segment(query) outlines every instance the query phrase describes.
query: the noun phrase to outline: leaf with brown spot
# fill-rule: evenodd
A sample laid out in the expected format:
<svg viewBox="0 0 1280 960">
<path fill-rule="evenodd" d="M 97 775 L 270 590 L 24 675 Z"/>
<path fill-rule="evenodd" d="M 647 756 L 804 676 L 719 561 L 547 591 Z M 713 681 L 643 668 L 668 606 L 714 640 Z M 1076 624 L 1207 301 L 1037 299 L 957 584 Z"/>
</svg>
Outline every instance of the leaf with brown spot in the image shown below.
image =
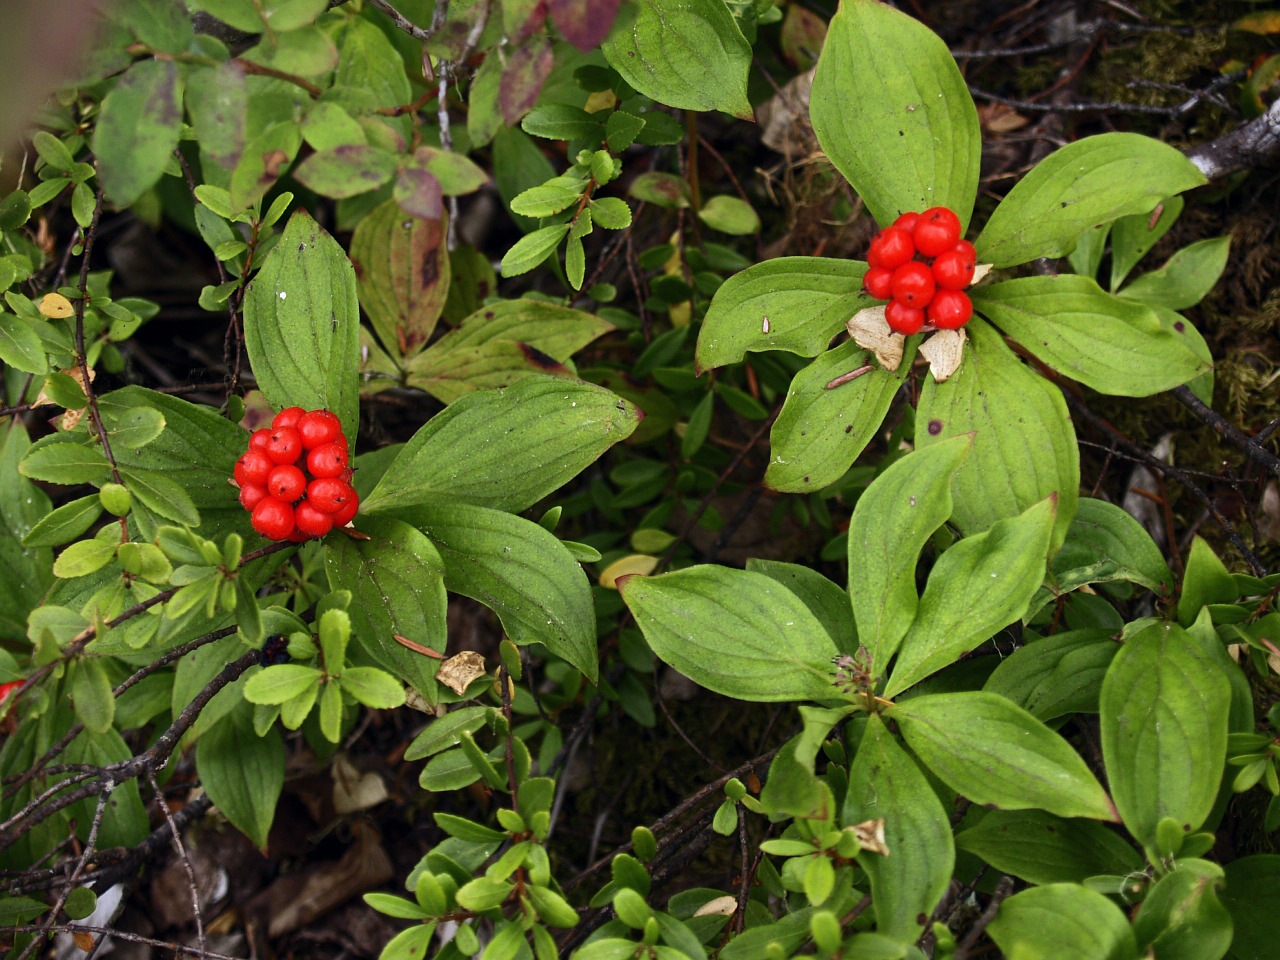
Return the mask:
<svg viewBox="0 0 1280 960">
<path fill-rule="evenodd" d="M 534 105 L 545 81 L 554 65 L 554 57 L 549 39 L 544 36 L 537 36 L 520 45 L 508 59 L 506 67 L 503 72 L 499 90 L 499 103 L 505 123 L 509 126 L 516 124 Z"/>
<path fill-rule="evenodd" d="M 784 59 L 798 71 L 802 72 L 814 66 L 826 38 L 827 28 L 826 22 L 822 18 L 797 4 L 789 4 L 780 32 L 780 46 Z"/>
<path fill-rule="evenodd" d="M 393 200 L 379 206 L 359 224 L 352 239 L 351 256 L 357 266 L 359 299 L 382 343 L 393 356 L 401 358 L 412 356 L 425 346 L 434 330 L 447 297 L 450 278 L 446 245 L 446 223 L 442 210 L 440 219 L 426 219 L 410 216 Z"/>
</svg>

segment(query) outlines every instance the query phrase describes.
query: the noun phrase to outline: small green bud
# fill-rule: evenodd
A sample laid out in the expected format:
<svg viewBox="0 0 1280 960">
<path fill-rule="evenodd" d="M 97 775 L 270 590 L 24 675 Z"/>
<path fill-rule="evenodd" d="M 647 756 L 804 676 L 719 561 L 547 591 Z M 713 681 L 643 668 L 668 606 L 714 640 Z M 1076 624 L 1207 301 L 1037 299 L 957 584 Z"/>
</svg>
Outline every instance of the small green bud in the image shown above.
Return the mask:
<svg viewBox="0 0 1280 960">
<path fill-rule="evenodd" d="M 105 483 L 99 492 L 99 499 L 104 509 L 108 512 L 119 517 L 127 515 L 131 508 L 132 498 L 130 492 L 125 486 L 115 483 Z"/>
</svg>

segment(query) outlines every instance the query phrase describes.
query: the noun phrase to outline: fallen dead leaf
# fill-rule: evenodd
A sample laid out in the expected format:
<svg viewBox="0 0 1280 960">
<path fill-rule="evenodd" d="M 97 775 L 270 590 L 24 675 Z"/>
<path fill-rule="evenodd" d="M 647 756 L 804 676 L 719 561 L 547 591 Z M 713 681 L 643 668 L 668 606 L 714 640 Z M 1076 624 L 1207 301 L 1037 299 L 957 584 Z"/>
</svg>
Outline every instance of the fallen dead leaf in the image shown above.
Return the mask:
<svg viewBox="0 0 1280 960">
<path fill-rule="evenodd" d="M 885 842 L 885 818 L 877 818 L 854 825 L 852 829 L 863 850 L 879 854 L 886 857 L 891 854 Z"/>
<path fill-rule="evenodd" d="M 463 695 L 472 681 L 486 674 L 486 670 L 483 656 L 473 651 L 463 651 L 443 661 L 437 674 L 437 679 L 459 695 Z"/>
<path fill-rule="evenodd" d="M 885 319 L 885 306 L 882 304 L 862 309 L 847 321 L 846 327 L 850 336 L 859 346 L 872 351 L 883 368 L 891 372 L 896 371 L 901 363 L 905 338 L 900 334 L 893 332 Z"/>
<path fill-rule="evenodd" d="M 730 916 L 737 910 L 737 899 L 732 896 L 726 895 L 712 899 L 696 910 L 693 916 L 697 917 L 711 915 Z"/>
<path fill-rule="evenodd" d="M 335 757 L 331 767 L 333 782 L 333 803 L 336 814 L 344 815 L 370 809 L 380 804 L 390 797 L 384 781 L 376 772 L 361 773 L 350 761 L 345 753 Z"/>
<path fill-rule="evenodd" d="M 936 382 L 941 383 L 950 378 L 958 368 L 962 359 L 963 347 L 967 337 L 963 329 L 958 330 L 940 330 L 921 344 L 919 352 L 930 363 L 930 370 Z"/>
<path fill-rule="evenodd" d="M 64 296 L 58 293 L 47 293 L 41 300 L 38 308 L 40 313 L 44 316 L 51 319 L 62 319 L 74 315 L 74 308 L 69 300 Z"/>
</svg>

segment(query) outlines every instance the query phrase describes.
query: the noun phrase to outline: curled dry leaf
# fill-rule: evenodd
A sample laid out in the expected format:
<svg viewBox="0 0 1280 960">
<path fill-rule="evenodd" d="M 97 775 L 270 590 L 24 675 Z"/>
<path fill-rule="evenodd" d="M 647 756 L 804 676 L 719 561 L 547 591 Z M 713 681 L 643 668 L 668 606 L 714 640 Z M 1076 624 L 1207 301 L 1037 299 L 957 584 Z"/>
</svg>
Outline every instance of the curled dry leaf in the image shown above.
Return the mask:
<svg viewBox="0 0 1280 960">
<path fill-rule="evenodd" d="M 892 332 L 885 318 L 885 306 L 882 304 L 862 309 L 847 322 L 846 326 L 850 336 L 858 345 L 873 352 L 881 366 L 886 370 L 891 372 L 896 371 L 901 363 L 905 338 L 900 334 Z"/>
<path fill-rule="evenodd" d="M 990 273 L 994 266 L 992 263 L 976 264 L 973 277 L 970 282 L 970 286 L 976 285 Z"/>
<path fill-rule="evenodd" d="M 712 899 L 696 910 L 693 916 L 697 917 L 711 915 L 730 916 L 737 910 L 737 899 L 732 896 L 726 895 Z"/>
<path fill-rule="evenodd" d="M 920 352 L 930 364 L 930 370 L 935 380 L 940 383 L 950 378 L 958 368 L 962 358 L 963 346 L 968 337 L 962 328 L 958 330 L 941 330 L 921 344 Z"/>
<path fill-rule="evenodd" d="M 459 695 L 463 695 L 470 683 L 486 673 L 483 656 L 473 651 L 463 651 L 445 660 L 441 665 L 436 678 Z"/>
<path fill-rule="evenodd" d="M 885 840 L 885 818 L 878 818 L 857 824 L 850 828 L 853 832 L 863 850 L 888 857 L 890 853 Z"/>
</svg>

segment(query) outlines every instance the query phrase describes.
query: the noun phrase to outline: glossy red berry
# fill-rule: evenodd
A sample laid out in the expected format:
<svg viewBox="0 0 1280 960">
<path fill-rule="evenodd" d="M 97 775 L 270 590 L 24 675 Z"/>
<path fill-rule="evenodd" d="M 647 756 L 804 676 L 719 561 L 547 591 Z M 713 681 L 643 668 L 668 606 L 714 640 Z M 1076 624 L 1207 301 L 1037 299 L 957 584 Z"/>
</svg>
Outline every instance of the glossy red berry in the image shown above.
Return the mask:
<svg viewBox="0 0 1280 960">
<path fill-rule="evenodd" d="M 923 309 L 907 306 L 896 299 L 888 303 L 885 308 L 885 318 L 892 331 L 909 336 L 919 332 L 924 325 L 925 313 Z"/>
<path fill-rule="evenodd" d="M 311 450 L 307 455 L 306 463 L 308 472 L 316 478 L 340 477 L 348 466 L 349 458 L 345 441 L 341 442 L 336 441 L 321 445 Z"/>
<path fill-rule="evenodd" d="M 915 212 L 909 212 L 901 214 L 893 223 L 892 226 L 901 228 L 909 232 L 913 231 L 915 226 L 919 219 L 920 214 Z"/>
<path fill-rule="evenodd" d="M 351 497 L 344 506 L 333 514 L 333 523 L 335 528 L 346 526 L 355 516 L 359 507 L 359 497 L 353 491 Z"/>
<path fill-rule="evenodd" d="M 272 428 L 287 427 L 291 427 L 296 428 L 298 420 L 307 412 L 302 408 L 297 406 L 292 406 L 283 409 L 273 417 Z"/>
<path fill-rule="evenodd" d="M 272 431 L 270 428 L 265 428 L 254 431 L 251 435 L 249 442 L 249 449 L 266 452 L 269 444 Z"/>
<path fill-rule="evenodd" d="M 295 527 L 288 536 L 287 539 L 291 542 L 299 543 L 304 542 L 311 538 L 310 535 L 300 530 Z"/>
<path fill-rule="evenodd" d="M 349 502 L 355 498 L 354 490 L 346 483 L 337 477 L 331 478 L 316 478 L 307 485 L 307 500 L 314 507 L 324 513 L 331 514 L 338 512 Z"/>
<path fill-rule="evenodd" d="M 927 257 L 936 257 L 952 247 L 959 241 L 961 228 L 960 221 L 954 212 L 944 207 L 934 207 L 922 212 L 912 232 L 912 238 L 917 251 Z"/>
<path fill-rule="evenodd" d="M 266 453 L 277 464 L 292 464 L 296 462 L 302 451 L 302 444 L 298 430 L 290 427 L 282 427 L 271 430 Z"/>
<path fill-rule="evenodd" d="M 932 273 L 928 266 L 918 261 L 911 261 L 900 266 L 894 271 L 891 284 L 893 299 L 908 307 L 923 308 L 928 305 L 934 294 L 936 286 Z"/>
<path fill-rule="evenodd" d="M 964 326 L 972 316 L 972 305 L 970 299 L 963 291 L 940 289 L 927 308 L 927 319 L 940 330 L 954 330 Z"/>
<path fill-rule="evenodd" d="M 284 540 L 294 531 L 294 510 L 291 505 L 273 497 L 268 496 L 257 504 L 253 510 L 251 517 L 252 526 L 259 533 L 271 540 Z"/>
<path fill-rule="evenodd" d="M 242 487 L 253 484 L 261 485 L 265 484 L 268 476 L 275 464 L 268 455 L 260 450 L 252 449 L 241 456 L 235 465 L 234 472 L 235 481 Z"/>
<path fill-rule="evenodd" d="M 867 257 L 868 264 L 873 267 L 881 267 L 892 270 L 910 261 L 916 251 L 911 234 L 900 228 L 891 226 L 879 233 L 871 242 Z"/>
<path fill-rule="evenodd" d="M 972 282 L 976 266 L 976 251 L 971 243 L 962 240 L 936 258 L 932 266 L 932 270 L 936 284 L 940 288 L 951 290 L 962 290 Z"/>
<path fill-rule="evenodd" d="M 266 487 L 271 496 L 289 503 L 295 502 L 302 498 L 307 489 L 307 479 L 302 470 L 291 464 L 283 464 L 275 467 L 268 477 Z"/>
<path fill-rule="evenodd" d="M 313 410 L 304 414 L 298 421 L 297 428 L 301 438 L 302 445 L 308 450 L 337 440 L 343 436 L 341 423 L 337 416 L 326 410 Z"/>
<path fill-rule="evenodd" d="M 246 510 L 251 511 L 263 500 L 270 496 L 265 485 L 253 483 L 242 484 L 239 496 L 239 502 Z"/>
<path fill-rule="evenodd" d="M 304 501 L 295 508 L 295 523 L 297 530 L 311 537 L 322 537 L 333 528 L 333 515 L 319 510 L 308 501 Z"/>
<path fill-rule="evenodd" d="M 863 277 L 863 288 L 871 297 L 881 300 L 891 299 L 892 293 L 892 283 L 893 271 L 885 267 L 871 267 Z"/>
</svg>

